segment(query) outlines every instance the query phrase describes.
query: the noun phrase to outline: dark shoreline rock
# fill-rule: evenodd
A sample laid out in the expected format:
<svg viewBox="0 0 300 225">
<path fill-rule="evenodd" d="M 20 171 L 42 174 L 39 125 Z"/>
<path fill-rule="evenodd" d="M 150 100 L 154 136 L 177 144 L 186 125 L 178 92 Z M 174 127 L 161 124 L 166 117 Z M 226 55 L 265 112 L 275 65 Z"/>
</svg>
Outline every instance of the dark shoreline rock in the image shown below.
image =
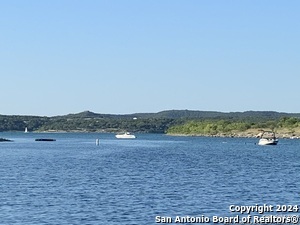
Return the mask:
<svg viewBox="0 0 300 225">
<path fill-rule="evenodd" d="M 0 138 L 0 142 L 11 142 L 13 141 L 8 139 L 2 138 Z"/>
<path fill-rule="evenodd" d="M 35 139 L 35 141 L 56 141 L 56 139 L 45 138 L 41 138 L 39 139 Z"/>
</svg>

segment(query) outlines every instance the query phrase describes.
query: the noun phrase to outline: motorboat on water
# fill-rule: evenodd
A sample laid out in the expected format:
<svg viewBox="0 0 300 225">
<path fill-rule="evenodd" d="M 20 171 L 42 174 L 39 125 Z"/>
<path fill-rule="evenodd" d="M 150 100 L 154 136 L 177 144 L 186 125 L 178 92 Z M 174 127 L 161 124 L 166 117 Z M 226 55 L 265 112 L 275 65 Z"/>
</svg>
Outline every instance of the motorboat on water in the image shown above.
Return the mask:
<svg viewBox="0 0 300 225">
<path fill-rule="evenodd" d="M 116 134 L 115 137 L 121 139 L 133 139 L 137 137 L 135 135 L 130 133 L 131 132 L 125 132 L 121 134 Z"/>
<path fill-rule="evenodd" d="M 276 137 L 274 132 L 272 131 L 263 131 L 260 135 L 260 139 L 258 143 L 258 145 L 277 145 L 278 141 L 278 139 Z"/>
</svg>

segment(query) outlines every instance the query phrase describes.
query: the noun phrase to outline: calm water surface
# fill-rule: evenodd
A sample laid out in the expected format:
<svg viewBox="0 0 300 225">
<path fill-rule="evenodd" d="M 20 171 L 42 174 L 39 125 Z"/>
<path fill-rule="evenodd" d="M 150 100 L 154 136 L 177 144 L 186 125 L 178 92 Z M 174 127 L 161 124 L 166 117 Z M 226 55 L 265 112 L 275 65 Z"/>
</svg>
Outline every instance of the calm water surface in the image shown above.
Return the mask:
<svg viewBox="0 0 300 225">
<path fill-rule="evenodd" d="M 174 137 L 162 135 L 138 134 L 136 140 L 118 140 L 111 134 L 68 134 L 0 133 L 0 137 L 12 139 L 12 143 L 0 143 L 0 212 L 1 224 L 61 224 L 87 224 L 128 225 L 155 224 L 155 216 L 166 216 L 174 218 L 178 216 L 235 216 L 229 210 L 229 205 L 274 205 L 281 204 L 300 205 L 300 140 L 280 140 L 278 146 L 255 146 L 256 139 L 233 138 Z M 34 138 L 55 138 L 57 142 L 35 142 Z M 94 141 L 100 138 L 100 145 L 96 146 Z"/>
</svg>

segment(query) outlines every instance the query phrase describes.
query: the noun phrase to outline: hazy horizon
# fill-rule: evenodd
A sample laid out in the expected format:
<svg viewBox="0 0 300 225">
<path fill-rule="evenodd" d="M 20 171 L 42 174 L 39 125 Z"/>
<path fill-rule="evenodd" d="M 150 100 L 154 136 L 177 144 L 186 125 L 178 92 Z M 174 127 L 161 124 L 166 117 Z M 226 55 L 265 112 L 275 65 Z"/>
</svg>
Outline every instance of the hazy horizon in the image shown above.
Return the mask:
<svg viewBox="0 0 300 225">
<path fill-rule="evenodd" d="M 166 109 L 164 110 L 163 110 L 155 112 L 141 112 L 123 113 L 107 113 L 97 112 L 89 110 L 85 110 L 77 112 L 72 112 L 64 114 L 52 115 L 47 115 L 23 114 L 0 114 L 0 115 L 5 116 L 31 116 L 48 117 L 63 116 L 71 114 L 77 114 L 85 112 L 89 112 L 97 114 L 116 115 L 125 115 L 138 114 L 157 113 L 167 111 L 173 111 L 171 110 L 178 111 L 186 111 L 184 110 L 190 111 L 209 112 L 228 113 L 236 113 L 255 112 L 274 112 L 279 113 L 296 114 L 300 113 L 300 112 L 288 112 L 280 111 L 262 110 L 254 110 L 236 111 L 223 111 L 205 110 L 199 110 L 181 109 Z"/>
</svg>

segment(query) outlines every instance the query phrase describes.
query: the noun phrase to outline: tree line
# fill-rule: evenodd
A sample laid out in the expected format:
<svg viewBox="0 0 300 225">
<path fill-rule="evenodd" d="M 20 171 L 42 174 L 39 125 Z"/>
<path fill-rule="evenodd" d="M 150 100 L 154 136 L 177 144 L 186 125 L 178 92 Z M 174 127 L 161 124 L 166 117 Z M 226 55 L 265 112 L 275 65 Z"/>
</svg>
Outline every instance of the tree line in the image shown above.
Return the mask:
<svg viewBox="0 0 300 225">
<path fill-rule="evenodd" d="M 58 117 L 39 117 L 17 116 L 0 116 L 0 132 L 7 131 L 24 131 L 25 127 L 27 127 L 29 131 L 72 131 L 95 132 L 109 132 L 128 131 L 133 132 L 156 133 L 163 133 L 174 123 L 174 119 L 162 118 L 142 118 L 138 119 L 128 118 L 80 118 Z"/>
<path fill-rule="evenodd" d="M 151 133 L 187 134 L 194 134 L 213 135 L 222 133 L 227 134 L 237 131 L 244 131 L 248 129 L 256 129 L 260 128 L 265 129 L 276 129 L 285 128 L 292 131 L 299 128 L 300 131 L 300 119 L 296 117 L 284 117 L 266 120 L 258 117 L 236 118 L 191 119 L 189 118 L 152 118 L 147 117 L 143 118 L 116 117 L 77 117 L 71 116 L 49 117 L 27 116 L 8 116 L 0 115 L 0 132 L 7 131 L 24 131 L 25 127 L 27 127 L 29 131 L 47 131 L 51 130 L 56 131 L 75 131 L 98 132 L 112 132 L 125 131 Z"/>
<path fill-rule="evenodd" d="M 292 117 L 284 117 L 277 120 L 272 120 L 256 122 L 237 120 L 223 120 L 225 119 L 217 120 L 211 120 L 207 119 L 203 120 L 190 120 L 183 123 L 172 126 L 166 131 L 170 134 L 175 134 L 196 135 L 214 135 L 221 134 L 228 135 L 237 132 L 243 132 L 250 129 L 266 129 L 270 130 L 283 129 L 287 129 L 290 133 L 294 133 L 295 129 L 300 129 L 300 119 Z"/>
</svg>

